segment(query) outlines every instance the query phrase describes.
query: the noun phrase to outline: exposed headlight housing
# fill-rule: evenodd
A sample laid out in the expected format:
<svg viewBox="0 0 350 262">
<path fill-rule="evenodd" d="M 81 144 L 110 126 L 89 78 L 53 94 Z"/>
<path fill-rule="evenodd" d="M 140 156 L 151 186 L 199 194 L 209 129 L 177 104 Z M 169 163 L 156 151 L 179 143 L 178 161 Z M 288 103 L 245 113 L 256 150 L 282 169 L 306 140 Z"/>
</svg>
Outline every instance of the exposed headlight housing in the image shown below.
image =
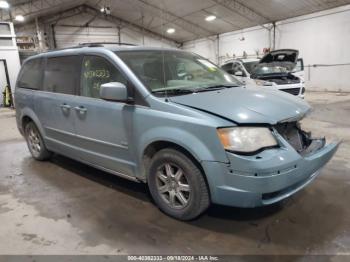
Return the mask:
<svg viewBox="0 0 350 262">
<path fill-rule="evenodd" d="M 261 86 L 272 86 L 273 84 L 274 83 L 262 80 L 256 79 L 258 80 L 255 80 L 256 85 Z"/>
<path fill-rule="evenodd" d="M 270 129 L 265 127 L 232 127 L 230 128 L 221 128 L 217 129 L 218 135 L 221 142 L 224 148 L 229 151 L 246 154 L 256 152 L 264 148 L 274 147 L 278 145 L 278 143 L 276 139 L 273 135 Z"/>
</svg>

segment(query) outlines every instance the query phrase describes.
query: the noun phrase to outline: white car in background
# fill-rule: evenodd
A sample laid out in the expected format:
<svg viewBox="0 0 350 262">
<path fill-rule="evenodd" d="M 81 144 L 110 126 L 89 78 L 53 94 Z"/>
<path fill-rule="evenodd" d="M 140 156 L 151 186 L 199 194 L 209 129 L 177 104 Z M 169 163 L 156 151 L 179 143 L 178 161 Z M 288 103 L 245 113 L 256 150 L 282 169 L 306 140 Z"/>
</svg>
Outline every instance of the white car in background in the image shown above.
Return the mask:
<svg viewBox="0 0 350 262">
<path fill-rule="evenodd" d="M 267 54 L 261 59 L 253 58 L 229 60 L 221 66 L 225 71 L 233 75 L 247 85 L 254 85 L 263 86 L 267 88 L 276 89 L 304 98 L 305 89 L 304 84 L 304 70 L 303 59 L 298 58 L 299 53 L 297 50 L 287 49 L 282 49 L 273 51 Z"/>
</svg>

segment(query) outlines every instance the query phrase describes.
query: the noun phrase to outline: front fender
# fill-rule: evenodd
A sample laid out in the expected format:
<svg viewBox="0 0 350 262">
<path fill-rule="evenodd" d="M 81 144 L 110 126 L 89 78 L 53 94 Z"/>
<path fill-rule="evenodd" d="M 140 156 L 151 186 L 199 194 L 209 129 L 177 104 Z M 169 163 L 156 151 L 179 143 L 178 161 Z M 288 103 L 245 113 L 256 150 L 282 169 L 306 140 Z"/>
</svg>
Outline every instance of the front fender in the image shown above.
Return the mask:
<svg viewBox="0 0 350 262">
<path fill-rule="evenodd" d="M 213 161 L 228 162 L 228 160 L 224 150 L 215 150 L 219 152 L 216 152 L 210 148 L 206 145 L 205 141 L 200 140 L 197 136 L 185 130 L 173 127 L 167 127 L 157 127 L 150 129 L 141 135 L 139 139 L 139 145 L 138 166 L 140 167 L 139 174 L 145 174 L 143 167 L 143 159 L 144 153 L 147 147 L 151 144 L 155 142 L 168 142 L 173 143 L 187 150 L 199 163 L 203 161 Z"/>
<path fill-rule="evenodd" d="M 165 141 L 174 143 L 184 148 L 192 154 L 194 158 L 198 161 L 215 161 L 215 157 L 208 147 L 194 135 L 186 131 L 175 128 L 165 127 L 159 127 L 149 130 L 143 134 L 140 140 L 140 147 L 142 148 L 140 157 L 142 158 L 144 150 L 148 147 L 147 146 L 154 142 L 161 141 Z M 170 136 L 166 134 L 171 134 Z"/>
</svg>

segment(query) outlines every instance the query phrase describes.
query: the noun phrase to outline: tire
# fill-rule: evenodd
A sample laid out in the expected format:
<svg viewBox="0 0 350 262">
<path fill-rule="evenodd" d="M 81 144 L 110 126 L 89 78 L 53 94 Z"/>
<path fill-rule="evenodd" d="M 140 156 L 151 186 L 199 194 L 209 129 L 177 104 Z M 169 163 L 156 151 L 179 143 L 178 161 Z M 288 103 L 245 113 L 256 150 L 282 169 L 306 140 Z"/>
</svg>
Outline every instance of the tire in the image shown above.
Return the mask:
<svg viewBox="0 0 350 262">
<path fill-rule="evenodd" d="M 191 220 L 197 217 L 205 211 L 210 206 L 210 201 L 208 189 L 205 180 L 201 171 L 192 160 L 182 153 L 174 149 L 168 148 L 161 150 L 155 154 L 151 161 L 148 172 L 148 187 L 153 198 L 158 207 L 165 213 L 170 216 L 180 220 Z"/>
<path fill-rule="evenodd" d="M 24 129 L 25 137 L 27 144 L 29 150 L 33 158 L 37 160 L 42 161 L 46 160 L 50 158 L 52 153 L 48 150 L 47 149 L 45 145 L 42 137 L 38 129 L 34 123 L 35 122 L 30 122 L 26 124 Z"/>
</svg>

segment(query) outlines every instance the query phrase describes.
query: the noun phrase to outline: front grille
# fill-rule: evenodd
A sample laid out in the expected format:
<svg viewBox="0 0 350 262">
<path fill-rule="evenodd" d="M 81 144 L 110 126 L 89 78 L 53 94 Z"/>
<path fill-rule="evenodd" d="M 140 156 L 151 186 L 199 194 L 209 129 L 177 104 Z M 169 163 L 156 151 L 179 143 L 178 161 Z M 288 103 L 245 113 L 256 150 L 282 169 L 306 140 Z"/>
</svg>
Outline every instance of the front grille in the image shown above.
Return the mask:
<svg viewBox="0 0 350 262">
<path fill-rule="evenodd" d="M 296 84 L 300 83 L 300 79 L 296 78 L 295 79 L 285 78 L 279 78 L 265 79 L 261 78 L 262 80 L 266 80 L 267 81 L 272 82 L 278 85 L 285 85 Z"/>
<path fill-rule="evenodd" d="M 279 89 L 282 91 L 289 93 L 293 95 L 299 95 L 300 91 L 300 88 L 291 88 L 287 89 Z"/>
</svg>

